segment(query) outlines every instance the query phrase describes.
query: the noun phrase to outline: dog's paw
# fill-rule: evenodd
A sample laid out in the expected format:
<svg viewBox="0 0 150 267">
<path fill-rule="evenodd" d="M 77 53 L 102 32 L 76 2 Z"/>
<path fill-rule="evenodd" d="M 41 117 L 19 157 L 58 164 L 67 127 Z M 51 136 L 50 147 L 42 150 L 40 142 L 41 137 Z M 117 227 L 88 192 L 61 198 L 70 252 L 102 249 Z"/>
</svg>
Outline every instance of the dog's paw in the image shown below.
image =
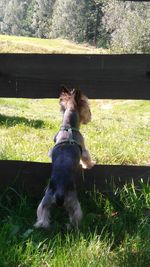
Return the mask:
<svg viewBox="0 0 150 267">
<path fill-rule="evenodd" d="M 72 225 L 70 223 L 66 223 L 65 227 L 66 225 L 66 230 L 69 232 L 73 229 Z"/>
<path fill-rule="evenodd" d="M 89 165 L 87 166 L 89 166 L 88 169 L 91 169 L 93 166 L 94 168 L 94 166 L 96 163 L 96 161 L 91 161 Z"/>
<path fill-rule="evenodd" d="M 87 165 L 81 161 L 80 162 L 80 163 L 83 169 L 87 169 Z"/>
<path fill-rule="evenodd" d="M 82 161 L 80 161 L 80 163 L 83 169 L 91 169 L 96 163 L 97 162 L 93 161 L 86 163 Z"/>
<path fill-rule="evenodd" d="M 38 221 L 33 225 L 35 229 L 36 228 L 39 229 L 37 228 L 49 229 L 49 223 L 46 223 L 42 221 Z"/>
</svg>

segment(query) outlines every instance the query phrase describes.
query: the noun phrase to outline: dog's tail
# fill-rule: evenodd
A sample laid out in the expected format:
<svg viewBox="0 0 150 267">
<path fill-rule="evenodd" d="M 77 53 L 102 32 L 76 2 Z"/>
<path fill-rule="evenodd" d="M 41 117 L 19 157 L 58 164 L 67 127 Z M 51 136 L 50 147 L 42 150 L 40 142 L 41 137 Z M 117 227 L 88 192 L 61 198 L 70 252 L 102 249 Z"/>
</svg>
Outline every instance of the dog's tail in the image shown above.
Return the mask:
<svg viewBox="0 0 150 267">
<path fill-rule="evenodd" d="M 57 190 L 55 194 L 55 200 L 57 205 L 59 206 L 63 206 L 65 197 L 64 190 Z"/>
</svg>

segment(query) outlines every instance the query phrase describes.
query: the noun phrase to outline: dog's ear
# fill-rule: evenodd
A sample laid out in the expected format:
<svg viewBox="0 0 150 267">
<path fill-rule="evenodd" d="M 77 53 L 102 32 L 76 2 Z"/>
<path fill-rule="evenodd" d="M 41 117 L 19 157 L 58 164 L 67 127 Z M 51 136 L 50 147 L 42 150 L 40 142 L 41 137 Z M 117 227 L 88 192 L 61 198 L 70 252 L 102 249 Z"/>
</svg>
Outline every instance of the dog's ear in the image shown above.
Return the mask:
<svg viewBox="0 0 150 267">
<path fill-rule="evenodd" d="M 71 92 L 73 96 L 74 94 L 75 103 L 76 101 L 77 105 L 79 104 L 81 99 L 82 93 L 79 89 L 73 89 Z"/>
<path fill-rule="evenodd" d="M 62 85 L 61 88 L 61 94 L 66 94 L 70 95 L 72 93 L 70 91 L 66 86 Z"/>
<path fill-rule="evenodd" d="M 59 99 L 59 103 L 61 107 L 61 111 L 65 112 L 63 111 L 65 111 L 67 107 L 67 103 L 71 96 L 71 91 L 64 86 L 62 86 L 61 89 L 62 89 L 60 95 Z"/>
</svg>

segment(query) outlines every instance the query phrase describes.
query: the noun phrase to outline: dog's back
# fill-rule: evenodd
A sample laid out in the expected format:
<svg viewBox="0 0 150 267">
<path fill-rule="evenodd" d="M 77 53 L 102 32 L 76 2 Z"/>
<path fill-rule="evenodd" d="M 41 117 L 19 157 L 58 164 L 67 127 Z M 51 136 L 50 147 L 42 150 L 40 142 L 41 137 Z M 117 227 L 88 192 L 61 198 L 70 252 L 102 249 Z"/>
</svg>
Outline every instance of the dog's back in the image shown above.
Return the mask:
<svg viewBox="0 0 150 267">
<path fill-rule="evenodd" d="M 52 173 L 51 177 L 50 186 L 55 197 L 56 202 L 59 206 L 63 205 L 65 196 L 66 196 L 69 191 L 74 191 L 76 186 L 76 179 L 77 173 L 79 170 L 79 163 L 81 155 L 81 152 L 79 147 L 75 144 L 73 144 L 65 143 L 65 144 L 58 146 L 55 147 L 52 154 Z"/>
</svg>

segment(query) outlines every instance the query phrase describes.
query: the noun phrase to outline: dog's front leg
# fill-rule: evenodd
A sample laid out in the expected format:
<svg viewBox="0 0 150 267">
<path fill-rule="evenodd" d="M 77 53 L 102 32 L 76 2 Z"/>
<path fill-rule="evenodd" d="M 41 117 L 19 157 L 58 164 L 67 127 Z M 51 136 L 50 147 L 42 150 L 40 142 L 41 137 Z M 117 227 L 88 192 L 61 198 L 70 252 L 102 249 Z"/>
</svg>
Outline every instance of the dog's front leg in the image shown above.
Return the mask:
<svg viewBox="0 0 150 267">
<path fill-rule="evenodd" d="M 95 164 L 94 160 L 93 162 L 91 158 L 88 150 L 84 148 L 83 150 L 82 148 L 82 152 L 80 162 L 82 166 L 83 169 L 91 169 Z"/>
<path fill-rule="evenodd" d="M 80 145 L 81 143 L 82 151 L 81 155 L 80 164 L 81 164 L 83 169 L 88 169 L 92 168 L 95 164 L 94 160 L 93 162 L 92 160 L 88 150 L 86 149 L 83 136 L 80 134 L 79 139 Z"/>
<path fill-rule="evenodd" d="M 48 157 L 52 158 L 50 157 L 52 157 L 53 148 L 51 148 L 48 153 Z"/>
</svg>

